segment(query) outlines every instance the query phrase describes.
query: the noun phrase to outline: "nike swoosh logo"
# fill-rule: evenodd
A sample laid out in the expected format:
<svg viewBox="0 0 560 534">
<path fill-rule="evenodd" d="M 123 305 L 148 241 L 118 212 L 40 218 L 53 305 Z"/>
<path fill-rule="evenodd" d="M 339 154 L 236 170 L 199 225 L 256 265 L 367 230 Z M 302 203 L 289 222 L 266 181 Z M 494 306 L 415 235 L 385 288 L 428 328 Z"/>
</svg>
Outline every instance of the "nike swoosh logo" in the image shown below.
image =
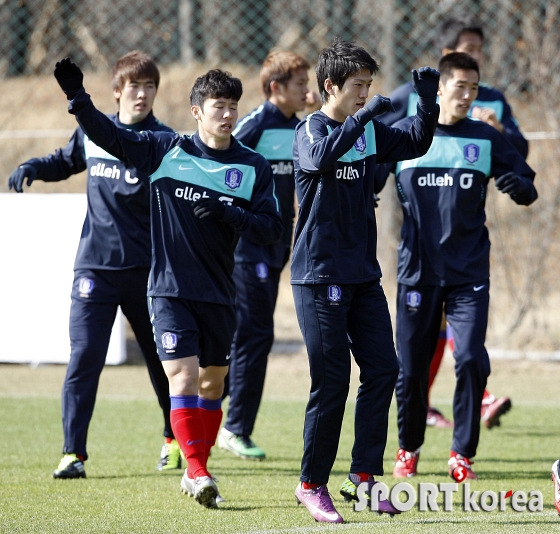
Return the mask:
<svg viewBox="0 0 560 534">
<path fill-rule="evenodd" d="M 189 440 L 188 442 L 187 440 L 187 445 L 189 445 L 190 446 L 195 444 L 198 443 L 202 442 L 204 440 Z"/>
<path fill-rule="evenodd" d="M 479 291 L 485 287 L 485 285 L 480 285 L 482 286 L 474 286 L 473 289 L 476 293 L 477 292 Z"/>
<path fill-rule="evenodd" d="M 281 148 L 282 145 L 273 145 L 272 148 L 272 150 L 276 151 L 277 150 L 280 148 Z"/>
<path fill-rule="evenodd" d="M 179 170 L 193 170 L 193 167 L 185 167 L 181 165 L 179 165 Z"/>
<path fill-rule="evenodd" d="M 226 360 L 229 360 L 231 358 L 231 354 L 229 354 L 226 356 Z"/>
<path fill-rule="evenodd" d="M 328 513 L 314 506 L 308 502 L 306 504 L 308 508 L 310 508 L 321 515 L 327 519 L 334 521 L 338 518 L 338 513 L 334 512 L 332 513 Z"/>
</svg>

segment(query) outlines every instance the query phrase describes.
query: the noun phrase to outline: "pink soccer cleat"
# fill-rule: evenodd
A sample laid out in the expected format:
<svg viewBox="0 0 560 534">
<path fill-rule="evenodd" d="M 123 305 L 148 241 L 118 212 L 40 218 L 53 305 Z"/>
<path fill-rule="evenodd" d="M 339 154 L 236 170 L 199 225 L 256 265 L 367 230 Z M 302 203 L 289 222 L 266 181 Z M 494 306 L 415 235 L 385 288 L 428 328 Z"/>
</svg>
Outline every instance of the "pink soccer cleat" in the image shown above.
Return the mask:
<svg viewBox="0 0 560 534">
<path fill-rule="evenodd" d="M 334 506 L 326 485 L 322 485 L 315 489 L 304 489 L 300 481 L 295 491 L 296 502 L 299 506 L 302 502 L 315 520 L 319 522 L 340 523 L 344 522 L 343 518 L 337 511 Z"/>
</svg>

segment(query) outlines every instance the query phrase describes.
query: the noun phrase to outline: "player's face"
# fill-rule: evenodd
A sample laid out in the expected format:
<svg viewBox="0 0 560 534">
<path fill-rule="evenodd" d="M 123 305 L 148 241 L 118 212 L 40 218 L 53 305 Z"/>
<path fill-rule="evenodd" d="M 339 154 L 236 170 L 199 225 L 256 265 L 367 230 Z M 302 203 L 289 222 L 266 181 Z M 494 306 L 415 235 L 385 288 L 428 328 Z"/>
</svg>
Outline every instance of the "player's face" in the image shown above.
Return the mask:
<svg viewBox="0 0 560 534">
<path fill-rule="evenodd" d="M 469 70 L 455 69 L 452 76 L 440 82 L 438 93 L 440 98 L 439 102 L 441 110 L 440 119 L 440 123 L 445 124 L 452 124 L 466 117 L 473 102 L 478 94 L 479 76 L 477 72 L 473 70 Z"/>
<path fill-rule="evenodd" d="M 347 79 L 341 89 L 333 85 L 330 94 L 328 104 L 332 104 L 334 113 L 336 115 L 335 120 L 342 122 L 349 116 L 354 114 L 365 105 L 368 100 L 369 90 L 372 83 L 372 75 L 368 69 L 362 69 L 348 78 Z"/>
<path fill-rule="evenodd" d="M 119 120 L 125 124 L 134 124 L 145 119 L 152 109 L 157 90 L 155 81 L 150 79 L 139 79 L 126 81 L 123 88 L 114 90 L 114 96 L 119 102 Z"/>
<path fill-rule="evenodd" d="M 472 57 L 480 64 L 483 58 L 482 47 L 483 49 L 483 42 L 482 38 L 478 34 L 470 32 L 465 32 L 460 35 L 455 51 L 465 53 Z"/>
<path fill-rule="evenodd" d="M 208 145 L 215 148 L 225 147 L 229 146 L 231 135 L 238 118 L 238 102 L 230 98 L 207 98 L 204 102 L 202 108 L 198 106 L 192 106 L 191 110 L 198 123 L 198 129 L 201 139 Z"/>
<path fill-rule="evenodd" d="M 306 69 L 302 68 L 293 71 L 291 79 L 285 84 L 278 84 L 277 89 L 274 95 L 277 101 L 277 104 L 287 116 L 291 116 L 298 111 L 304 110 L 306 105 L 306 96 L 309 90 L 308 87 L 309 78 Z"/>
</svg>

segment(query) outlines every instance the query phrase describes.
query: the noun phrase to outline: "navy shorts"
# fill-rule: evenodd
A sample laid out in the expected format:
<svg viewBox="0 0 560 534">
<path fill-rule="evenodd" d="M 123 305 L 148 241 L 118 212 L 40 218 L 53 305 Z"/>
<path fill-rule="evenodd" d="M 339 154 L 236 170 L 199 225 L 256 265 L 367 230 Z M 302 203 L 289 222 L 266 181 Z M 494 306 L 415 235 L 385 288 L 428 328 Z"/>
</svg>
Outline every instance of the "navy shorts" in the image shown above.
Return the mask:
<svg viewBox="0 0 560 534">
<path fill-rule="evenodd" d="M 232 341 L 236 326 L 235 306 L 231 305 L 226 305 L 167 297 L 148 297 L 149 310 L 159 357 L 161 361 L 178 359 L 197 355 L 199 359 L 199 366 L 203 368 L 210 366 L 228 366 Z"/>
</svg>

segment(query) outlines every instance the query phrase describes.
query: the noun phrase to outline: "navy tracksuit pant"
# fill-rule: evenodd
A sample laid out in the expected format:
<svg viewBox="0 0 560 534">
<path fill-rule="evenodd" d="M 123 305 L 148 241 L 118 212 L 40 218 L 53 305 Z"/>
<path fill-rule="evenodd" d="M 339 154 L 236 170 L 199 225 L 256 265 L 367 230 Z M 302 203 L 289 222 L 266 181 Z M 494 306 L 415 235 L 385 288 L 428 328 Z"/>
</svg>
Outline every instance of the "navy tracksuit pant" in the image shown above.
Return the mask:
<svg viewBox="0 0 560 534">
<path fill-rule="evenodd" d="M 327 483 L 337 452 L 345 406 L 348 395 L 351 369 L 350 351 L 360 370 L 360 380 L 355 409 L 355 438 L 352 454 L 351 472 L 363 472 L 375 475 L 383 475 L 383 457 L 387 439 L 388 413 L 398 373 L 398 364 L 395 351 L 390 317 L 386 300 L 380 280 L 354 285 L 292 285 L 298 321 L 306 344 L 310 366 L 311 382 L 310 398 L 307 405 L 304 427 L 304 449 L 300 481 L 321 484 Z"/>
<path fill-rule="evenodd" d="M 69 452 L 82 455 L 87 459 L 86 443 L 88 430 L 94 408 L 100 375 L 105 363 L 110 337 L 118 306 L 122 309 L 133 330 L 147 365 L 151 381 L 164 415 L 164 436 L 173 437 L 170 421 L 170 405 L 168 381 L 157 353 L 148 311 L 146 295 L 149 269 L 145 268 L 122 270 L 76 270 L 74 278 L 70 316 L 70 330 L 71 354 L 62 391 L 62 414 L 64 437 L 63 453 Z"/>
<path fill-rule="evenodd" d="M 443 308 L 454 335 L 456 386 L 453 403 L 454 426 L 452 450 L 468 458 L 475 456 L 479 440 L 480 428 L 480 407 L 490 370 L 488 354 L 484 346 L 488 320 L 489 294 L 489 279 L 478 283 L 447 287 L 433 286 L 406 286 L 399 283 L 397 301 L 397 349 L 400 368 L 396 389 L 400 448 L 413 452 L 424 443 L 428 402 L 428 385 L 430 364 L 437 344 Z"/>
<path fill-rule="evenodd" d="M 274 325 L 273 318 L 278 292 L 279 281 L 282 269 L 269 267 L 263 263 L 244 262 L 235 264 L 233 275 L 236 288 L 236 308 L 237 328 L 232 344 L 228 383 L 230 400 L 225 428 L 237 435 L 249 436 L 252 434 L 261 400 L 263 391 L 269 353 L 274 339 Z"/>
</svg>

